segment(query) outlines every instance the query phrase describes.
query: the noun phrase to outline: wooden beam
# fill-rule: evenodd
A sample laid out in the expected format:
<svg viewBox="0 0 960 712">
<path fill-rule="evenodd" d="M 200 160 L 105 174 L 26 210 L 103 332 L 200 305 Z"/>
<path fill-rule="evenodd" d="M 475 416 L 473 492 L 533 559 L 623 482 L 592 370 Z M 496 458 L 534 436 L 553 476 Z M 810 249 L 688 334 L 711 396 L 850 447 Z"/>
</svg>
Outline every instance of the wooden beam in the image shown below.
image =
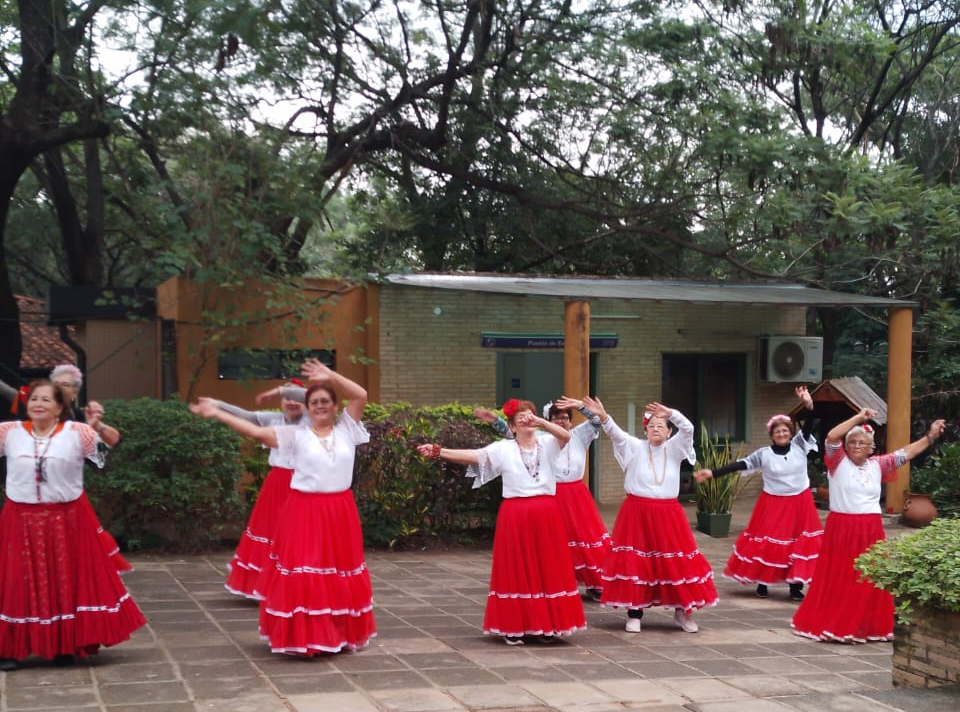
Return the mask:
<svg viewBox="0 0 960 712">
<path fill-rule="evenodd" d="M 912 340 L 913 315 L 911 307 L 899 307 L 890 309 L 888 333 L 889 352 L 888 357 L 888 392 L 887 396 L 888 412 L 887 434 L 886 447 L 891 452 L 910 443 L 911 406 Z M 903 511 L 904 493 L 909 489 L 910 465 L 908 463 L 897 470 L 897 480 L 886 483 L 886 511 L 892 513 Z"/>
</svg>

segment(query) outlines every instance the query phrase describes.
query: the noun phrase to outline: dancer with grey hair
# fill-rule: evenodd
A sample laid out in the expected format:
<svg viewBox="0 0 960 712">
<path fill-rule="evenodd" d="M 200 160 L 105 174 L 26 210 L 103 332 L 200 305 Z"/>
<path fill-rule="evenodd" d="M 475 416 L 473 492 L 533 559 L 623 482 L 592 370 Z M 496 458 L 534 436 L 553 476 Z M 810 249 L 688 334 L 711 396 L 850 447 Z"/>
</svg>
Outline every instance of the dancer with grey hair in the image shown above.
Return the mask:
<svg viewBox="0 0 960 712">
<path fill-rule="evenodd" d="M 895 481 L 897 469 L 933 445 L 943 434 L 946 422 L 941 419 L 933 421 L 923 437 L 892 453 L 874 456 L 874 430 L 867 422 L 876 416 L 876 412 L 865 408 L 829 431 L 826 438 L 824 459 L 830 479 L 830 512 L 826 521 L 823 545 L 810 589 L 795 614 L 791 624 L 796 634 L 822 641 L 856 643 L 893 640 L 894 604 L 892 596 L 861 577 L 854 567 L 855 559 L 874 543 L 885 538 L 879 501 L 883 482 Z"/>
</svg>

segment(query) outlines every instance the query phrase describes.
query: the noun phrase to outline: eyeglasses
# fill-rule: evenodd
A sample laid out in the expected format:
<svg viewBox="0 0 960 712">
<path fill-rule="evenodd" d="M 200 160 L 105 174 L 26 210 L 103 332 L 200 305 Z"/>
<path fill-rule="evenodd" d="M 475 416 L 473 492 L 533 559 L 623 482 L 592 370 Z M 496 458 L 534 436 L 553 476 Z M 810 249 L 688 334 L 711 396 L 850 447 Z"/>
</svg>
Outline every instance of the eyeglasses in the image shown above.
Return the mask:
<svg viewBox="0 0 960 712">
<path fill-rule="evenodd" d="M 847 446 L 853 448 L 866 448 L 871 446 L 873 444 L 869 441 L 856 440 L 852 440 L 847 442 Z"/>
<path fill-rule="evenodd" d="M 565 414 L 560 414 L 554 415 L 551 419 L 552 421 L 556 421 L 563 420 L 570 421 L 571 419 L 569 415 L 564 413 Z"/>
<path fill-rule="evenodd" d="M 54 385 L 60 388 L 66 388 L 72 390 L 76 389 L 76 384 L 71 382 L 54 382 Z"/>
<path fill-rule="evenodd" d="M 310 405 L 320 405 L 325 406 L 333 403 L 332 399 L 324 398 L 322 399 L 313 399 L 310 401 Z"/>
</svg>

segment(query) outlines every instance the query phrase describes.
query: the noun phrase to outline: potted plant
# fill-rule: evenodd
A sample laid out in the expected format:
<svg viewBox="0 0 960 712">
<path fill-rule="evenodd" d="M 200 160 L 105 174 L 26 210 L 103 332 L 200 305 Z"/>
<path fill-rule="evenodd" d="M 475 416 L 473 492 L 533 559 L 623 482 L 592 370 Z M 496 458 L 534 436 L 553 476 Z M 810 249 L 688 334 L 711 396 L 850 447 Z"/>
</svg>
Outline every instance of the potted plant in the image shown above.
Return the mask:
<svg viewBox="0 0 960 712">
<path fill-rule="evenodd" d="M 697 522 L 697 530 L 715 537 L 728 537 L 733 503 L 753 476 L 743 478 L 739 471 L 716 477 L 712 477 L 696 484 Z M 705 424 L 701 423 L 700 432 L 700 457 L 694 469 L 716 469 L 740 458 L 740 449 L 733 453 L 728 437 L 721 438 L 710 436 Z"/>
<path fill-rule="evenodd" d="M 814 461 L 809 461 L 807 467 L 810 486 L 813 491 L 818 502 L 827 505 L 829 504 L 829 477 L 826 472 L 825 466 L 821 459 Z"/>
<path fill-rule="evenodd" d="M 909 491 L 906 492 L 904 508 L 901 518 L 902 523 L 912 526 L 924 526 L 937 516 L 954 519 L 960 518 L 960 443 L 955 442 L 941 445 L 937 451 L 925 458 L 922 464 L 911 468 Z"/>
<path fill-rule="evenodd" d="M 960 559 L 960 520 L 936 519 L 927 528 L 878 542 L 858 557 L 854 566 L 876 586 L 891 593 L 895 597 L 897 622 L 894 628 L 893 679 L 895 685 L 918 686 L 926 687 L 954 683 L 960 676 L 960 656 L 957 652 L 960 639 L 960 584 L 957 563 Z"/>
</svg>

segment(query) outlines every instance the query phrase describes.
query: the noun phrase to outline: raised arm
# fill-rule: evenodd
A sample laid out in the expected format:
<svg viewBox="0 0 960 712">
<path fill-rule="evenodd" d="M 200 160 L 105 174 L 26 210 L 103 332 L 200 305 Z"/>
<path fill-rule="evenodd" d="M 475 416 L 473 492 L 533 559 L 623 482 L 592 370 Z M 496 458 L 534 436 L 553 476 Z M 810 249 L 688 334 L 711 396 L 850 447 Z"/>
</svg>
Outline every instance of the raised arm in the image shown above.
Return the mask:
<svg viewBox="0 0 960 712">
<path fill-rule="evenodd" d="M 191 412 L 205 418 L 218 420 L 240 434 L 254 439 L 270 448 L 276 448 L 278 444 L 276 430 L 272 427 L 265 427 L 253 424 L 221 409 L 216 400 L 211 398 L 200 397 L 195 404 L 190 404 L 189 408 Z"/>
<path fill-rule="evenodd" d="M 468 465 L 479 463 L 479 454 L 477 450 L 471 449 L 455 449 L 443 448 L 439 444 L 431 443 L 418 445 L 416 448 L 421 456 L 428 459 L 443 459 L 455 463 Z"/>
<path fill-rule="evenodd" d="M 841 444 L 847 433 L 854 427 L 865 423 L 877 415 L 876 411 L 867 408 L 863 408 L 848 419 L 836 425 L 827 433 L 826 440 L 829 444 L 836 445 Z"/>
<path fill-rule="evenodd" d="M 939 419 L 933 422 L 924 436 L 904 447 L 903 449 L 909 461 L 926 450 L 934 444 L 942 435 L 945 429 L 945 420 Z"/>
<path fill-rule="evenodd" d="M 116 428 L 103 422 L 104 412 L 103 406 L 97 401 L 90 401 L 85 408 L 84 412 L 86 423 L 97 432 L 102 442 L 111 448 L 115 447 L 121 440 L 121 434 Z"/>
<path fill-rule="evenodd" d="M 361 420 L 368 398 L 367 391 L 360 385 L 329 368 L 317 359 L 313 358 L 305 361 L 300 372 L 309 380 L 329 384 L 340 396 L 348 399 L 346 410 L 352 419 L 357 422 Z"/>
</svg>

